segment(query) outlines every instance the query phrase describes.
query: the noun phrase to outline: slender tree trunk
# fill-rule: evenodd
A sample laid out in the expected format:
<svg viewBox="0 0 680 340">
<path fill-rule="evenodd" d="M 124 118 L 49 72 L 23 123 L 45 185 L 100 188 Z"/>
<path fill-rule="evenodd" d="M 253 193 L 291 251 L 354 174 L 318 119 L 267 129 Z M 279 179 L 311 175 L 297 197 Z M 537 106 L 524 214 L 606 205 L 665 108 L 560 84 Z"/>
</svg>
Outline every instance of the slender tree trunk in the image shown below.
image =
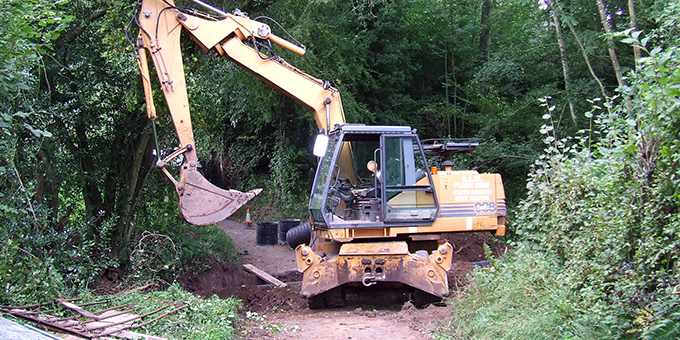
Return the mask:
<svg viewBox="0 0 680 340">
<path fill-rule="evenodd" d="M 49 214 L 50 218 L 50 221 L 56 221 L 58 217 L 59 203 L 58 195 L 60 183 L 55 167 L 55 161 L 53 155 L 53 146 L 45 142 L 41 147 L 36 156 L 37 164 L 36 162 L 35 174 L 36 186 L 34 196 L 35 201 L 40 202 L 44 202 L 50 210 Z"/>
<path fill-rule="evenodd" d="M 605 0 L 596 0 L 599 14 L 601 21 L 603 29 L 607 35 L 606 40 L 609 54 L 610 58 L 617 80 L 618 86 L 621 88 L 625 87 L 626 83 L 625 83 L 616 51 L 614 42 L 610 35 L 613 31 L 609 21 Z M 628 113 L 632 113 L 632 102 L 630 97 L 626 96 L 625 100 Z"/>
<path fill-rule="evenodd" d="M 617 80 L 619 86 L 623 87 L 625 84 L 621 70 L 613 39 L 609 36 L 606 36 L 606 41 L 610 58 Z M 604 0 L 596 0 L 599 14 L 602 26 L 604 31 L 608 35 L 612 33 L 612 28 L 609 22 L 607 10 Z"/>
<path fill-rule="evenodd" d="M 569 73 L 569 67 L 567 59 L 566 50 L 566 45 L 563 36 L 561 28 L 561 21 L 557 11 L 553 11 L 552 16 L 559 48 L 564 81 L 565 91 L 567 94 L 567 100 L 572 121 L 576 126 L 577 120 L 575 110 L 571 96 L 571 86 Z"/>
<path fill-rule="evenodd" d="M 588 55 L 583 44 L 577 34 L 573 26 L 569 24 L 567 24 L 577 44 L 588 69 L 591 75 L 598 85 L 604 100 L 608 100 L 609 97 L 605 88 L 602 82 L 596 74 L 593 68 Z"/>
<path fill-rule="evenodd" d="M 493 4 L 493 0 L 482 0 L 482 5 L 480 19 L 480 27 L 479 44 L 480 60 L 482 64 L 488 61 L 489 53 L 490 38 L 491 28 L 490 18 L 492 10 Z"/>
<path fill-rule="evenodd" d="M 119 219 L 117 227 L 118 238 L 115 251 L 121 263 L 125 265 L 128 259 L 129 251 L 129 245 L 133 232 L 134 227 L 132 223 L 134 208 L 136 204 L 139 192 L 149 170 L 144 168 L 144 162 L 152 147 L 152 135 L 150 130 L 147 126 L 143 133 L 139 135 L 129 167 L 122 168 L 121 176 L 123 177 L 121 182 L 126 184 L 121 190 L 123 193 L 123 197 L 119 198 L 120 209 L 119 210 Z"/>
<path fill-rule="evenodd" d="M 453 104 L 456 109 L 453 113 L 453 136 L 457 138 L 457 107 L 458 103 L 457 88 L 458 88 L 457 81 L 455 55 L 454 53 L 451 53 L 450 60 L 451 78 L 453 82 Z"/>
<path fill-rule="evenodd" d="M 629 28 L 634 29 L 632 30 L 637 30 L 637 22 L 635 8 L 635 0 L 628 0 L 629 22 Z M 639 65 L 639 60 L 641 56 L 641 51 L 639 46 L 635 45 L 633 48 L 634 55 L 636 67 L 636 69 Z"/>
<path fill-rule="evenodd" d="M 75 125 L 76 139 L 77 142 L 76 155 L 79 161 L 83 179 L 83 186 L 82 186 L 86 212 L 88 218 L 97 217 L 99 211 L 102 207 L 103 202 L 101 193 L 97 184 L 96 171 L 97 164 L 95 160 L 91 157 L 92 151 L 89 146 L 89 141 L 86 134 L 86 125 L 83 116 L 81 112 L 81 116 L 77 118 Z"/>
</svg>

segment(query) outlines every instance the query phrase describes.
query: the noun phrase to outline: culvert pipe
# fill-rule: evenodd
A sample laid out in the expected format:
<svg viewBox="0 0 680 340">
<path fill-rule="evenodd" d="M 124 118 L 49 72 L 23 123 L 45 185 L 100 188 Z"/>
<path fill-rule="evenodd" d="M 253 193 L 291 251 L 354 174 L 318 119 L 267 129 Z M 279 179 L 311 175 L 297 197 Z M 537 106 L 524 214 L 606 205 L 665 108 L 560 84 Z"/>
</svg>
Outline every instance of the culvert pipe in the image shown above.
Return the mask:
<svg viewBox="0 0 680 340">
<path fill-rule="evenodd" d="M 279 242 L 285 243 L 287 240 L 287 232 L 291 229 L 299 225 L 301 221 L 298 219 L 287 219 L 283 220 L 278 221 L 278 238 Z"/>
<path fill-rule="evenodd" d="M 311 230 L 312 232 L 311 226 L 307 223 L 303 223 L 287 231 L 286 240 L 290 247 L 294 249 L 301 244 L 305 244 L 309 245 L 311 238 Z"/>
</svg>

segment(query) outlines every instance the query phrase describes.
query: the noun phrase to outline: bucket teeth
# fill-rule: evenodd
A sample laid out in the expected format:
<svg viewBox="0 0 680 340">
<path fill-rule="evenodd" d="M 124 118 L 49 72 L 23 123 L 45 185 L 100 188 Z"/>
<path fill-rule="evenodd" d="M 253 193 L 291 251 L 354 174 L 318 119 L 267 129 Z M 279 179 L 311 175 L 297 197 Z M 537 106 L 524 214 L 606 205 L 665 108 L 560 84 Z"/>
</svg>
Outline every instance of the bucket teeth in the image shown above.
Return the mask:
<svg viewBox="0 0 680 340">
<path fill-rule="evenodd" d="M 196 225 L 208 225 L 217 223 L 227 218 L 250 200 L 260 193 L 263 189 L 256 189 L 246 192 L 242 192 L 235 190 L 227 190 L 219 188 L 211 183 L 206 179 L 195 169 L 189 169 L 181 171 L 181 178 L 180 182 L 177 186 L 177 191 L 180 197 L 179 202 L 182 215 L 187 222 Z"/>
</svg>

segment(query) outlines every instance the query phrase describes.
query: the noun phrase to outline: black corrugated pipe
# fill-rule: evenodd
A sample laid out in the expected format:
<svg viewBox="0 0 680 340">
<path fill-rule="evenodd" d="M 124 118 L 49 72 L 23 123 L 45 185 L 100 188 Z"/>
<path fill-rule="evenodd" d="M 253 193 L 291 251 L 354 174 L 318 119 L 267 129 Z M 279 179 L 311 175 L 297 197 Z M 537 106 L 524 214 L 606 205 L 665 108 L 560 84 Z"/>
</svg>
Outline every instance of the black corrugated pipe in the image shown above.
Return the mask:
<svg viewBox="0 0 680 340">
<path fill-rule="evenodd" d="M 311 238 L 311 230 L 312 232 L 311 226 L 307 223 L 303 223 L 289 230 L 286 235 L 286 239 L 288 244 L 294 249 L 301 244 L 305 244 L 309 245 Z"/>
</svg>

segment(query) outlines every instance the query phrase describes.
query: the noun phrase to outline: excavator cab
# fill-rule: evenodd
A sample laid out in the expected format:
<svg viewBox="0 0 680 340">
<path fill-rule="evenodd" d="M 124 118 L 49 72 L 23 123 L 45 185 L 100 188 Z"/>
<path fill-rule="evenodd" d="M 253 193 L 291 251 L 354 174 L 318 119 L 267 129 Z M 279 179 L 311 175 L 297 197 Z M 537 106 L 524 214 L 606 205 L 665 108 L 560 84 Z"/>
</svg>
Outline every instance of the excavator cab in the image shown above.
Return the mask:
<svg viewBox="0 0 680 340">
<path fill-rule="evenodd" d="M 315 226 L 328 229 L 339 228 L 380 228 L 387 225 L 392 226 L 427 225 L 432 223 L 437 215 L 439 207 L 427 161 L 417 134 L 408 126 L 371 126 L 351 124 L 339 125 L 328 134 L 328 143 L 320 159 L 311 194 L 309 209 Z M 342 163 L 349 161 L 353 169 L 353 176 L 346 176 L 343 169 L 347 169 L 347 165 Z M 348 152 L 352 157 L 340 157 Z"/>
</svg>

